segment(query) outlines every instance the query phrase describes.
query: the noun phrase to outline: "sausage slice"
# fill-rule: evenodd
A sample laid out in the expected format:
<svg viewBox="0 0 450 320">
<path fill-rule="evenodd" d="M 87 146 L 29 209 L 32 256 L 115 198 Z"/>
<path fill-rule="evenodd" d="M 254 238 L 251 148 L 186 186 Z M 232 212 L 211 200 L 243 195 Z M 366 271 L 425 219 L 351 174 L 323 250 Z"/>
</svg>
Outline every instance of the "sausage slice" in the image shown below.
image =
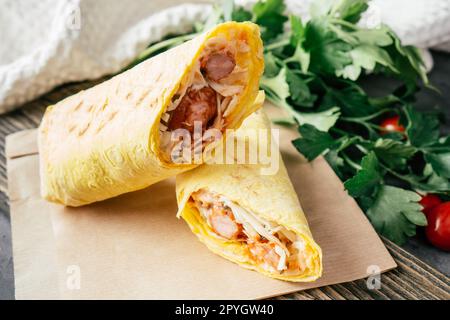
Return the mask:
<svg viewBox="0 0 450 320">
<path fill-rule="evenodd" d="M 183 98 L 178 106 L 172 113 L 168 124 L 169 130 L 175 130 L 181 128 L 187 129 L 193 134 L 194 126 L 195 121 L 201 121 L 203 132 L 206 128 L 211 119 L 215 117 L 217 113 L 217 102 L 216 93 L 211 87 L 206 87 L 199 90 L 195 90 L 189 89 L 185 96 Z"/>
<path fill-rule="evenodd" d="M 202 71 L 206 76 L 208 78 L 213 81 L 218 81 L 226 77 L 231 74 L 236 65 L 235 59 L 231 56 L 225 53 L 215 53 L 207 57 L 206 57 L 202 64 Z"/>
</svg>

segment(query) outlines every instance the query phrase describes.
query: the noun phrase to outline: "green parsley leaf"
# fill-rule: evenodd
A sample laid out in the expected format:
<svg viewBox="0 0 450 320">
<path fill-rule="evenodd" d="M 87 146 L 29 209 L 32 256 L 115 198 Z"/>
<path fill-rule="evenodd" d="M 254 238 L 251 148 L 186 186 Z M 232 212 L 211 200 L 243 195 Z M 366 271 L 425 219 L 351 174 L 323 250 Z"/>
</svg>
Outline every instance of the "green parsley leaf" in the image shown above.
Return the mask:
<svg viewBox="0 0 450 320">
<path fill-rule="evenodd" d="M 429 146 L 435 144 L 439 137 L 439 121 L 436 116 L 423 113 L 417 111 L 411 106 L 409 105 L 405 107 L 405 112 L 408 120 L 408 124 L 406 129 L 406 133 L 412 145 L 419 148 Z"/>
<path fill-rule="evenodd" d="M 349 52 L 351 51 L 352 46 L 338 38 L 335 33 L 330 30 L 327 20 L 311 20 L 306 27 L 305 32 L 306 38 L 304 45 L 305 50 L 310 53 L 311 60 L 310 65 L 310 69 L 314 72 L 323 72 L 327 74 L 335 74 L 336 70 L 342 70 L 344 67 L 352 62 Z"/>
<path fill-rule="evenodd" d="M 419 190 L 426 191 L 430 193 L 442 193 L 450 195 L 450 179 L 444 178 L 440 176 L 435 172 L 430 164 L 427 164 L 424 169 L 424 174 L 427 180 L 422 182 L 421 184 L 415 185 Z"/>
<path fill-rule="evenodd" d="M 371 29 L 360 29 L 356 31 L 350 33 L 353 38 L 357 41 L 353 44 L 363 44 L 382 47 L 385 47 L 393 44 L 395 42 L 391 36 L 389 27 L 383 26 L 379 27 L 381 28 Z"/>
<path fill-rule="evenodd" d="M 336 123 L 340 115 L 340 111 L 338 107 L 332 107 L 325 111 L 308 113 L 295 110 L 291 105 L 286 102 L 287 98 L 291 97 L 291 88 L 295 98 L 299 102 L 302 97 L 307 97 L 310 99 L 315 99 L 311 95 L 308 96 L 308 92 L 299 92 L 303 89 L 300 86 L 300 79 L 296 79 L 293 74 L 290 74 L 290 80 L 291 85 L 289 85 L 287 77 L 290 72 L 286 68 L 282 68 L 277 76 L 270 78 L 263 76 L 259 85 L 267 92 L 267 98 L 275 104 L 281 105 L 288 110 L 298 123 L 299 125 L 308 124 L 315 126 L 318 130 L 327 131 Z M 307 104 L 307 100 L 302 101 Z M 300 94 L 304 95 L 301 97 Z"/>
<path fill-rule="evenodd" d="M 306 82 L 299 76 L 291 71 L 287 70 L 286 79 L 289 85 L 290 93 L 291 98 L 295 104 L 305 107 L 312 107 L 314 102 L 318 96 L 312 95 L 310 90 Z"/>
<path fill-rule="evenodd" d="M 425 156 L 425 160 L 429 163 L 430 163 L 434 171 L 441 177 L 445 178 L 450 179 L 450 152 L 446 152 L 448 153 L 440 153 L 436 154 L 426 153 Z"/>
<path fill-rule="evenodd" d="M 284 23 L 289 19 L 283 15 L 285 8 L 283 0 L 261 0 L 256 3 L 253 8 L 254 17 L 254 21 L 262 27 L 262 37 L 265 42 L 269 41 L 273 39 L 278 35 L 282 33 L 284 29 Z"/>
<path fill-rule="evenodd" d="M 425 85 L 429 85 L 428 76 L 427 78 L 426 69 L 420 52 L 417 48 L 410 46 L 402 46 L 401 41 L 395 33 L 391 29 L 389 32 L 395 43 L 387 48 L 394 63 L 399 71 L 399 75 L 401 79 L 405 82 L 408 87 L 415 87 L 418 78 L 422 79 L 422 80 Z"/>
<path fill-rule="evenodd" d="M 381 159 L 385 164 L 394 168 L 404 168 L 408 159 L 409 159 L 418 151 L 415 147 L 407 145 L 399 141 L 388 139 L 378 139 L 373 146 L 373 150 L 379 159 Z"/>
<path fill-rule="evenodd" d="M 324 152 L 337 146 L 339 143 L 335 141 L 331 135 L 325 132 L 317 130 L 315 127 L 309 124 L 304 124 L 299 127 L 299 132 L 301 137 L 293 141 L 293 144 L 299 152 L 303 154 L 309 161 L 314 160 L 318 156 L 324 153 Z"/>
<path fill-rule="evenodd" d="M 373 225 L 378 232 L 384 236 L 398 244 L 403 244 L 407 238 L 416 234 L 416 225 L 425 226 L 427 223 L 426 217 L 422 212 L 422 206 L 418 203 L 422 197 L 414 192 L 391 186 L 382 185 L 373 204 L 367 211 L 367 215 Z"/>
<path fill-rule="evenodd" d="M 279 74 L 280 70 L 280 68 L 277 63 L 277 59 L 273 54 L 272 52 L 269 52 L 264 55 L 265 65 L 264 75 L 269 78 L 274 77 Z"/>
<path fill-rule="evenodd" d="M 232 12 L 232 20 L 238 22 L 251 21 L 253 16 L 251 12 L 246 10 L 242 7 L 239 7 Z"/>
<path fill-rule="evenodd" d="M 427 163 L 424 168 L 422 175 L 416 175 L 411 173 L 406 175 L 400 175 L 404 181 L 408 182 L 413 190 L 421 191 L 425 193 L 446 194 L 450 194 L 450 179 L 443 178 L 436 174 L 431 165 Z"/>
<path fill-rule="evenodd" d="M 310 64 L 311 60 L 311 56 L 309 52 L 306 52 L 302 45 L 300 44 L 301 43 L 297 44 L 296 49 L 293 55 L 289 58 L 285 60 L 286 63 L 295 62 L 299 63 L 300 67 L 302 73 L 306 74 L 308 71 Z"/>
<path fill-rule="evenodd" d="M 322 105 L 324 107 L 339 106 L 341 110 L 343 115 L 349 117 L 358 117 L 367 116 L 376 112 L 379 109 L 371 104 L 370 103 L 368 97 L 364 90 L 356 84 L 350 84 L 342 88 L 328 88 L 323 98 Z"/>
<path fill-rule="evenodd" d="M 356 23 L 360 20 L 362 15 L 368 8 L 368 0 L 341 0 L 337 1 L 331 12 L 332 15 L 341 19 L 347 21 L 351 23 Z"/>
<path fill-rule="evenodd" d="M 284 102 L 290 95 L 290 89 L 286 77 L 287 72 L 285 68 L 282 68 L 278 74 L 274 77 L 268 77 L 264 76 L 261 78 L 260 85 L 266 92 L 269 98 L 271 97 L 274 98 L 280 102 Z"/>
<path fill-rule="evenodd" d="M 300 125 L 308 124 L 312 125 L 316 128 L 321 131 L 327 132 L 336 123 L 340 116 L 340 109 L 337 107 L 333 107 L 329 109 L 321 112 L 310 112 L 312 113 L 294 111 L 293 114 L 294 117 Z"/>
<path fill-rule="evenodd" d="M 345 182 L 344 185 L 349 194 L 353 197 L 359 197 L 365 195 L 369 195 L 373 193 L 373 192 L 380 183 L 382 178 L 380 174 L 379 163 L 377 158 L 374 152 L 371 152 L 362 159 L 361 164 L 361 170 L 359 170 L 355 176 Z"/>
<path fill-rule="evenodd" d="M 450 152 L 450 136 L 448 136 L 440 139 L 435 143 L 422 148 L 424 150 L 427 152 L 434 153 L 445 153 Z"/>
<path fill-rule="evenodd" d="M 300 44 L 301 45 L 304 41 L 306 37 L 305 36 L 305 28 L 300 17 L 292 15 L 289 16 L 289 17 L 291 25 L 292 35 L 292 41 L 291 41 L 294 47 L 295 47 Z"/>
<path fill-rule="evenodd" d="M 394 72 L 398 72 L 395 66 L 388 53 L 381 48 L 376 46 L 364 44 L 356 47 L 349 52 L 350 55 L 353 60 L 352 64 L 348 65 L 343 69 L 339 70 L 336 70 L 336 75 L 355 81 L 358 79 L 361 73 L 362 69 L 369 71 L 373 71 L 377 63 L 390 69 Z"/>
</svg>

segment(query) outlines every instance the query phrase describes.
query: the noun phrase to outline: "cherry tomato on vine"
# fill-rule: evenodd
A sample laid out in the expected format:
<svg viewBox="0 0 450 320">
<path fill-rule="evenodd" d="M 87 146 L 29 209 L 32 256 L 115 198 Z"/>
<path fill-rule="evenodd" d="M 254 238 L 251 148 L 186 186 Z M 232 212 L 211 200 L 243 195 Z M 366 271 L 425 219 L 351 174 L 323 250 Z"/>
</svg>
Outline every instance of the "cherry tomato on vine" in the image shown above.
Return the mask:
<svg viewBox="0 0 450 320">
<path fill-rule="evenodd" d="M 422 211 L 427 215 L 430 211 L 433 208 L 438 205 L 442 203 L 442 202 L 439 197 L 433 194 L 428 194 L 423 196 L 419 202 L 422 206 L 423 207 Z"/>
<path fill-rule="evenodd" d="M 392 132 L 398 132 L 403 133 L 405 130 L 404 126 L 402 126 L 399 122 L 400 118 L 397 114 L 396 116 L 390 117 L 383 120 L 380 125 L 382 128 L 380 133 L 382 134 L 386 134 Z"/>
<path fill-rule="evenodd" d="M 425 230 L 428 240 L 436 247 L 446 251 L 450 251 L 450 201 L 441 204 L 432 208 L 427 216 L 428 224 Z"/>
</svg>

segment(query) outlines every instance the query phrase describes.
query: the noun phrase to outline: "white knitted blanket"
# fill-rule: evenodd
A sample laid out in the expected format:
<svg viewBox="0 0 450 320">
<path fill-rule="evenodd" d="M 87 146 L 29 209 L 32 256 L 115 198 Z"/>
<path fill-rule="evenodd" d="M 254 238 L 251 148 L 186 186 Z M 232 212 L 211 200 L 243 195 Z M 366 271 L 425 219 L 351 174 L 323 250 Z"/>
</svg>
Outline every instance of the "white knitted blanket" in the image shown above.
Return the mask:
<svg viewBox="0 0 450 320">
<path fill-rule="evenodd" d="M 92 79 L 117 72 L 135 58 L 149 43 L 157 41 L 166 35 L 186 31 L 197 21 L 204 20 L 211 12 L 211 1 L 192 0 L 188 1 L 170 0 L 0 0 L 0 113 L 7 112 L 47 92 L 57 86 L 67 82 Z M 424 48 L 435 47 L 450 51 L 450 0 L 373 0 L 371 6 L 363 22 L 369 26 L 384 22 L 391 26 L 399 35 L 404 42 Z M 307 17 L 307 6 L 313 0 L 286 0 L 288 10 Z M 237 2 L 244 5 L 254 1 L 242 0 Z"/>
</svg>

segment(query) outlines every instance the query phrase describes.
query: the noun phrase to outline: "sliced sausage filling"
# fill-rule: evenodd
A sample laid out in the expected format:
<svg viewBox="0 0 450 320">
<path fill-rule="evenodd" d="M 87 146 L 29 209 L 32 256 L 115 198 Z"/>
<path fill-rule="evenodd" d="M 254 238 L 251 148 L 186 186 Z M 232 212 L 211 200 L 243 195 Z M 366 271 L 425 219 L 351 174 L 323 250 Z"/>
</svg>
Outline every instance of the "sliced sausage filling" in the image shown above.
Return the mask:
<svg viewBox="0 0 450 320">
<path fill-rule="evenodd" d="M 224 98 L 218 93 L 208 84 L 204 82 L 208 79 L 214 81 L 218 81 L 227 77 L 232 73 L 236 65 L 235 59 L 229 53 L 221 52 L 204 57 L 201 61 L 200 66 L 201 78 L 200 83 L 191 85 L 175 109 L 169 113 L 170 117 L 168 124 L 169 130 L 175 130 L 181 128 L 189 130 L 192 135 L 195 122 L 200 122 L 202 129 L 202 133 L 206 130 L 218 113 L 218 102 L 221 102 Z"/>
<path fill-rule="evenodd" d="M 229 41 L 219 36 L 208 40 L 204 50 L 188 76 L 183 82 L 172 100 L 165 113 L 161 116 L 160 131 L 160 147 L 165 155 L 171 155 L 172 150 L 176 148 L 178 142 L 171 139 L 171 133 L 178 129 L 186 129 L 191 135 L 192 140 L 195 128 L 201 128 L 202 134 L 211 127 L 223 132 L 227 125 L 227 117 L 237 104 L 238 96 L 242 93 L 248 77 L 248 69 L 244 66 L 236 64 L 236 53 L 249 51 L 247 43 L 241 39 Z"/>
<path fill-rule="evenodd" d="M 247 246 L 249 257 L 256 263 L 268 271 L 280 274 L 292 273 L 295 274 L 304 271 L 306 267 L 305 255 L 302 249 L 303 245 L 303 241 L 296 235 L 282 226 L 278 226 L 259 217 L 249 212 L 233 202 L 217 194 L 201 189 L 191 195 L 191 200 L 209 227 L 213 235 L 227 241 L 237 241 Z"/>
<path fill-rule="evenodd" d="M 201 66 L 202 73 L 209 79 L 213 81 L 218 81 L 230 75 L 236 66 L 235 58 L 228 53 L 220 52 L 222 53 L 215 53 L 207 57 L 202 61 Z"/>
<path fill-rule="evenodd" d="M 188 91 L 181 101 L 179 105 L 172 113 L 168 125 L 170 131 L 182 128 L 189 130 L 192 135 L 195 122 L 200 122 L 203 131 L 205 131 L 208 125 L 217 114 L 217 93 L 209 87 L 205 87 L 199 90 L 195 90 L 189 87 Z"/>
</svg>

